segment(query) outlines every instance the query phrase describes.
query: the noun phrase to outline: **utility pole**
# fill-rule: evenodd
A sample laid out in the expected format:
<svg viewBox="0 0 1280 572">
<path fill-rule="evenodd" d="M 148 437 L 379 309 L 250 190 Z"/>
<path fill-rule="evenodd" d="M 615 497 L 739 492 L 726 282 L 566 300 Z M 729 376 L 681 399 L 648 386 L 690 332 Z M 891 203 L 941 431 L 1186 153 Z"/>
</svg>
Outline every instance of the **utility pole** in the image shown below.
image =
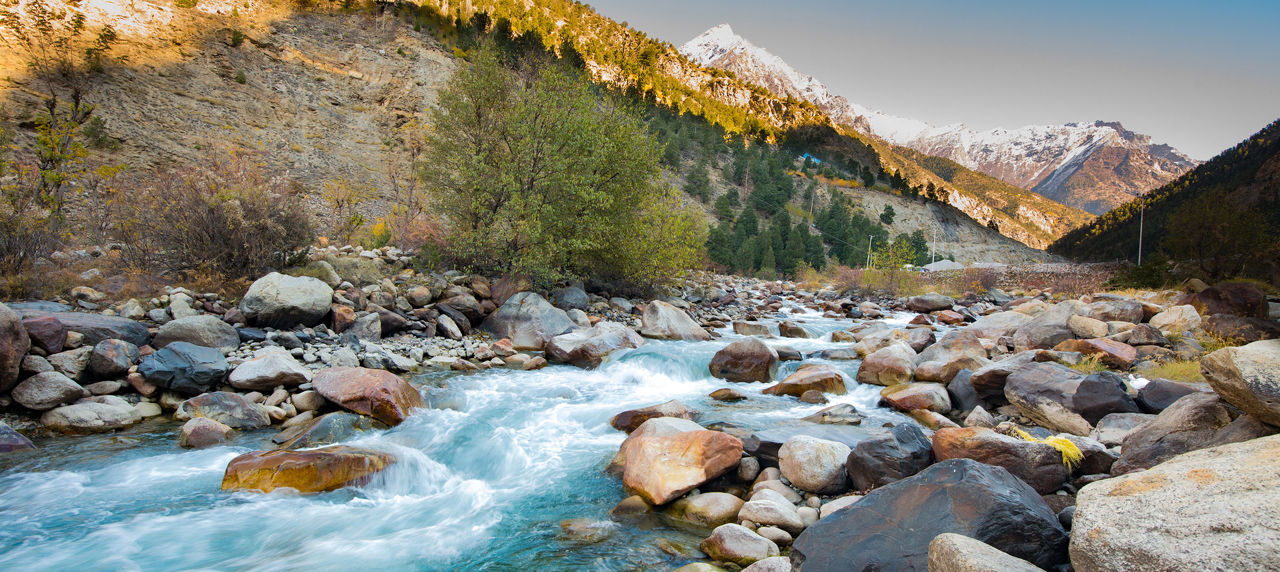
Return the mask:
<svg viewBox="0 0 1280 572">
<path fill-rule="evenodd" d="M 930 243 L 931 257 L 931 265 L 936 262 L 936 228 L 931 228 L 931 239 Z"/>
<path fill-rule="evenodd" d="M 1143 230 L 1144 224 L 1144 212 L 1145 202 L 1140 200 L 1140 227 L 1139 234 L 1138 257 L 1138 265 L 1140 266 L 1142 263 Z"/>
<path fill-rule="evenodd" d="M 873 239 L 873 235 L 869 235 L 867 262 L 866 268 L 870 269 L 871 261 L 872 245 Z"/>
</svg>

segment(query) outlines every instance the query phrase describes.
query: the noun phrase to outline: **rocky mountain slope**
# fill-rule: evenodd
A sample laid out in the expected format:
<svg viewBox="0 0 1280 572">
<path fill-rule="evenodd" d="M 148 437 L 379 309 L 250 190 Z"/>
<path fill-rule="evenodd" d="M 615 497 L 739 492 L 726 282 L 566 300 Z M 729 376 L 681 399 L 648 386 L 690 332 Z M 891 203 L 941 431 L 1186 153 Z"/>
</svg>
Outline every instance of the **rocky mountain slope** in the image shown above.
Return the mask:
<svg viewBox="0 0 1280 572">
<path fill-rule="evenodd" d="M 797 70 L 775 55 L 734 33 L 727 23 L 708 30 L 682 46 L 681 52 L 702 65 L 732 71 L 737 77 L 759 85 L 780 96 L 811 102 L 837 122 L 888 142 L 947 159 L 1067 205 L 1098 214 L 1165 183 L 1193 167 L 1196 162 L 1169 146 L 1150 143 L 1150 137 L 1126 130 L 1118 123 L 1096 122 L 1028 126 L 1012 130 L 999 129 L 977 132 L 961 124 L 935 127 L 921 121 L 888 115 L 865 107 L 834 94 L 818 80 Z"/>
</svg>

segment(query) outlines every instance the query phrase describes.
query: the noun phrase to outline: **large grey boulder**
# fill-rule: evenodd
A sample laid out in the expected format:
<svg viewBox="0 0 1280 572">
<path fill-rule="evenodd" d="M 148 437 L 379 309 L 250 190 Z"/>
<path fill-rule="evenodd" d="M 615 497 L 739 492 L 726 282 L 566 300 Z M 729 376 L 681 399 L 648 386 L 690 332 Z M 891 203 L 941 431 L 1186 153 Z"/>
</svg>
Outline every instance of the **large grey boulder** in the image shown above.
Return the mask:
<svg viewBox="0 0 1280 572">
<path fill-rule="evenodd" d="M 574 286 L 556 289 L 551 292 L 552 302 L 554 306 L 563 310 L 567 311 L 572 309 L 587 310 L 590 303 L 588 295 L 581 288 Z"/>
<path fill-rule="evenodd" d="M 52 429 L 67 433 L 95 433 L 111 431 L 129 426 L 139 420 L 132 410 L 107 403 L 86 401 L 60 407 L 45 412 L 40 419 L 42 424 Z"/>
<path fill-rule="evenodd" d="M 1080 314 L 1084 304 L 1074 300 L 1069 300 L 1051 306 L 1018 328 L 1012 337 L 1017 349 L 1050 349 L 1068 339 L 1072 339 L 1073 335 L 1068 323 L 1072 315 Z"/>
<path fill-rule="evenodd" d="M 794 542 L 791 554 L 792 568 L 805 572 L 860 570 L 899 571 L 926 570 L 930 542 L 941 533 L 957 533 L 988 543 L 995 548 L 1044 568 L 1055 566 L 1066 561 L 1067 536 L 1056 515 L 1031 487 L 1002 468 L 967 459 L 954 459 L 938 463 L 913 476 L 875 490 L 850 506 L 837 511 L 811 525 Z"/>
<path fill-rule="evenodd" d="M 1273 570 L 1280 561 L 1280 478 L 1280 435 L 1186 453 L 1170 459 L 1143 472 L 1095 482 L 1079 490 L 1073 521 L 1070 548 L 1071 564 L 1078 572 L 1095 572 L 1119 570 L 1139 572 L 1173 570 Z"/>
<path fill-rule="evenodd" d="M 311 371 L 300 363 L 287 352 L 282 350 L 266 351 L 266 352 L 237 366 L 228 376 L 228 381 L 231 386 L 239 389 L 257 391 L 268 391 L 278 386 L 294 387 L 311 381 L 312 375 Z"/>
<path fill-rule="evenodd" d="M 857 382 L 889 386 L 909 382 L 915 369 L 914 360 L 917 355 L 913 349 L 905 343 L 896 342 L 872 352 L 860 364 L 856 377 Z"/>
<path fill-rule="evenodd" d="M 177 319 L 168 322 L 160 327 L 153 342 L 153 347 L 162 348 L 173 342 L 181 341 L 200 346 L 214 348 L 226 354 L 236 349 L 240 342 L 237 330 L 216 316 L 206 314 Z"/>
<path fill-rule="evenodd" d="M 932 464 L 932 442 L 915 423 L 903 423 L 886 430 L 878 430 L 870 437 L 854 444 L 846 461 L 846 469 L 852 488 L 856 490 L 866 490 L 886 485 L 915 474 Z"/>
<path fill-rule="evenodd" d="M 964 369 L 977 370 L 989 364 L 986 351 L 977 335 L 971 332 L 962 330 L 949 333 L 936 343 L 926 348 L 914 358 L 915 369 L 914 376 L 916 380 L 923 381 L 950 382 L 958 372 Z"/>
<path fill-rule="evenodd" d="M 912 297 L 907 300 L 907 307 L 910 311 L 925 313 L 942 310 L 947 310 L 952 308 L 954 304 L 954 299 L 937 293 L 928 293 L 928 294 Z"/>
<path fill-rule="evenodd" d="M 778 451 L 779 467 L 783 476 L 795 486 L 805 491 L 820 494 L 832 494 L 841 492 L 847 489 L 847 480 L 845 464 L 851 450 L 849 446 L 843 443 L 821 439 L 806 435 L 798 435 L 787 440 Z"/>
<path fill-rule="evenodd" d="M 70 403 L 89 395 L 88 391 L 71 379 L 59 372 L 45 372 L 30 377 L 18 384 L 12 391 L 11 395 L 14 401 L 29 409 L 37 411 L 45 411 L 66 403 Z"/>
<path fill-rule="evenodd" d="M 0 302 L 0 392 L 7 391 L 16 384 L 23 359 L 30 347 L 30 339 L 19 315 L 4 304 Z"/>
<path fill-rule="evenodd" d="M 545 346 L 546 358 L 552 363 L 567 363 L 584 368 L 594 368 L 599 366 L 610 353 L 622 349 L 639 347 L 645 343 L 645 339 L 626 326 L 615 322 L 600 322 L 595 326 L 559 335 L 551 339 Z"/>
<path fill-rule="evenodd" d="M 1087 376 L 1070 368 L 1054 363 L 1029 363 L 1008 375 L 1003 394 L 1020 412 L 1040 425 L 1055 431 L 1084 436 L 1089 435 L 1095 423 L 1107 414 L 1121 412 L 1136 413 L 1140 410 L 1127 392 L 1123 379 L 1110 371 Z"/>
<path fill-rule="evenodd" d="M 978 335 L 981 339 L 996 340 L 1002 337 L 1014 335 L 1018 329 L 1032 320 L 1033 316 L 1018 311 L 1005 311 L 990 314 L 982 317 L 963 329 Z"/>
<path fill-rule="evenodd" d="M 510 338 L 515 349 L 532 350 L 542 350 L 548 341 L 575 328 L 575 324 L 564 311 L 554 307 L 535 292 L 520 292 L 513 295 L 485 320 L 479 327 L 497 339 Z"/>
<path fill-rule="evenodd" d="M 1224 400 L 1265 423 L 1280 427 L 1280 339 L 1253 342 L 1244 346 L 1224 348 L 1205 356 L 1201 361 L 1202 373 L 1212 387 Z"/>
<path fill-rule="evenodd" d="M 711 335 L 699 325 L 684 311 L 666 302 L 654 300 L 647 304 L 641 316 L 642 324 L 640 334 L 646 337 L 659 339 L 704 341 L 711 339 Z"/>
<path fill-rule="evenodd" d="M 329 311 L 333 296 L 333 289 L 319 279 L 308 277 L 295 277 L 273 272 L 253 282 L 240 304 L 240 311 L 255 325 L 287 329 L 298 325 L 311 326 L 318 325 Z"/>
<path fill-rule="evenodd" d="M 137 371 L 150 383 L 189 395 L 197 395 L 206 391 L 224 380 L 230 368 L 222 353 L 216 349 L 191 344 L 187 342 L 174 342 L 142 359 Z"/>
<path fill-rule="evenodd" d="M 1263 425 L 1249 415 L 1241 415 L 1233 420 L 1231 410 L 1213 393 L 1194 392 L 1180 399 L 1151 420 L 1132 429 L 1123 439 L 1121 447 L 1122 454 L 1112 467 L 1111 474 L 1120 475 L 1151 467 L 1175 456 L 1199 449 L 1251 439 L 1272 434 L 1276 429 Z"/>
</svg>

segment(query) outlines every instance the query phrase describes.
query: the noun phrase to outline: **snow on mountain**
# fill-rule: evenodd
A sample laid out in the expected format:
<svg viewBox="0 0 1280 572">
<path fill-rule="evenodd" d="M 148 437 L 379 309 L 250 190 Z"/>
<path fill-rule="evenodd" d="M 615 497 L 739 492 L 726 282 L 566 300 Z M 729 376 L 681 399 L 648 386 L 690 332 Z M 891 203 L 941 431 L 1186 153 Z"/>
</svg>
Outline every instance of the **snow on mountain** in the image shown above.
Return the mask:
<svg viewBox="0 0 1280 572">
<path fill-rule="evenodd" d="M 1197 165 L 1195 161 L 1167 145 L 1152 145 L 1148 136 L 1125 130 L 1119 123 L 1099 121 L 976 131 L 960 124 L 937 127 L 918 120 L 894 116 L 865 107 L 834 94 L 818 80 L 796 70 L 779 57 L 737 35 L 727 23 L 712 28 L 680 47 L 681 52 L 700 65 L 725 69 L 780 96 L 788 96 L 809 101 L 840 123 L 901 146 L 948 159 L 1071 206 L 1098 214 L 1161 185 Z"/>
</svg>

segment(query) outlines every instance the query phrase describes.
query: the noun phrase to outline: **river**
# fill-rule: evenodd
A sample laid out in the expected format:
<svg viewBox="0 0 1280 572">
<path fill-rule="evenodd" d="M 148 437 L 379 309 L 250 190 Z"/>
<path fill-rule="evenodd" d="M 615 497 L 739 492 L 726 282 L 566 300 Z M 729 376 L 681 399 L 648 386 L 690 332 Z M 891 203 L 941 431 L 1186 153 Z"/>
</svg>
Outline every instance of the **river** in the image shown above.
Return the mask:
<svg viewBox="0 0 1280 572">
<path fill-rule="evenodd" d="M 617 526 L 605 541 L 581 545 L 561 536 L 559 522 L 571 518 L 607 519 L 607 511 L 625 496 L 620 481 L 602 471 L 625 437 L 607 424 L 620 411 L 677 399 L 702 412 L 699 422 L 728 421 L 754 429 L 778 426 L 826 407 L 759 393 L 769 385 L 732 383 L 710 377 L 707 367 L 713 354 L 738 336 L 726 328 L 722 338 L 707 342 L 649 341 L 644 347 L 615 354 L 596 371 L 558 365 L 531 372 L 497 369 L 466 375 L 435 371 L 410 378 L 427 392 L 445 386 L 466 395 L 458 410 L 426 408 L 391 430 L 368 432 L 346 444 L 392 452 L 399 461 L 367 485 L 316 495 L 230 493 L 218 489 L 225 466 L 236 455 L 268 446 L 273 430 L 241 433 L 230 445 L 200 450 L 179 449 L 176 422 L 153 420 L 115 434 L 36 439 L 37 450 L 0 457 L 0 570 L 558 570 L 666 570 L 692 561 L 703 535 L 668 527 Z M 830 397 L 833 403 L 851 403 L 870 418 L 864 424 L 907 421 L 906 417 L 877 406 L 879 388 L 852 382 L 858 361 L 829 362 L 849 374 L 849 394 Z M 829 333 L 852 323 L 807 313 L 791 315 L 820 339 L 768 339 L 807 352 L 833 347 Z M 729 386 L 750 395 L 750 400 L 734 404 L 711 400 L 708 393 Z M 794 370 L 801 362 L 782 362 L 777 380 Z M 902 326 L 908 315 L 886 320 Z"/>
</svg>

